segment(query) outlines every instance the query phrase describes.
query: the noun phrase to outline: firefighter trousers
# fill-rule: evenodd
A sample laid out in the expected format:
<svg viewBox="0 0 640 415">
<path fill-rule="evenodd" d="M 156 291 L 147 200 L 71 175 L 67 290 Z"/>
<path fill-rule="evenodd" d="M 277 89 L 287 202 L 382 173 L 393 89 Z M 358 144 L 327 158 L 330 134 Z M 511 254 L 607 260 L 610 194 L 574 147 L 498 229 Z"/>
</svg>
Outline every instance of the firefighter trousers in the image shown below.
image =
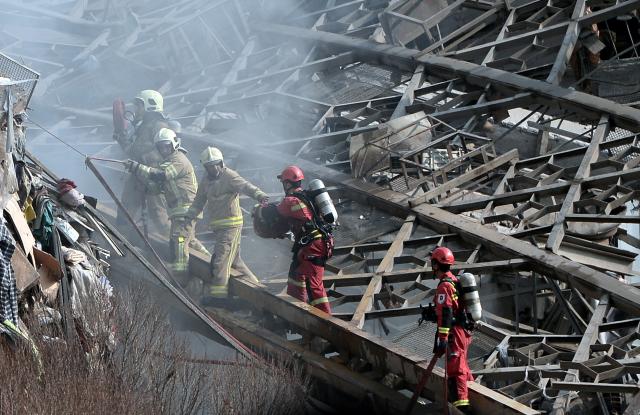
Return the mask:
<svg viewBox="0 0 640 415">
<path fill-rule="evenodd" d="M 315 239 L 309 244 L 300 248 L 294 253 L 294 257 L 290 268 L 287 289 L 287 294 L 302 301 L 307 302 L 311 305 L 327 313 L 331 314 L 331 309 L 327 295 L 323 284 L 324 266 L 324 262 L 327 256 L 327 250 L 326 243 L 321 239 Z"/>
<path fill-rule="evenodd" d="M 471 340 L 471 333 L 460 326 L 454 325 L 449 334 L 448 342 L 447 363 L 447 370 L 449 393 L 449 399 L 454 406 L 462 408 L 470 406 L 468 391 L 467 381 L 473 381 L 474 379 L 468 364 L 467 355 Z"/>
<path fill-rule="evenodd" d="M 148 216 L 150 220 L 154 225 L 156 231 L 165 237 L 170 229 L 169 219 L 166 208 L 166 203 L 162 194 L 150 194 L 146 185 L 133 175 L 128 175 L 125 182 L 121 197 L 121 201 L 133 219 L 137 220 L 138 215 L 142 213 L 143 208 L 146 204 Z M 129 224 L 124 213 L 118 208 L 116 223 L 120 226 Z"/>
<path fill-rule="evenodd" d="M 194 234 L 191 221 L 187 221 L 184 217 L 175 217 L 171 219 L 169 246 L 169 260 L 173 269 L 179 277 L 180 280 L 184 281 L 188 269 L 189 245 Z"/>
<path fill-rule="evenodd" d="M 242 226 L 219 228 L 214 231 L 214 250 L 210 264 L 212 279 L 208 295 L 216 297 L 226 297 L 228 294 L 228 284 L 230 273 L 232 267 L 254 282 L 260 282 L 246 265 L 240 256 L 240 247 Z"/>
</svg>

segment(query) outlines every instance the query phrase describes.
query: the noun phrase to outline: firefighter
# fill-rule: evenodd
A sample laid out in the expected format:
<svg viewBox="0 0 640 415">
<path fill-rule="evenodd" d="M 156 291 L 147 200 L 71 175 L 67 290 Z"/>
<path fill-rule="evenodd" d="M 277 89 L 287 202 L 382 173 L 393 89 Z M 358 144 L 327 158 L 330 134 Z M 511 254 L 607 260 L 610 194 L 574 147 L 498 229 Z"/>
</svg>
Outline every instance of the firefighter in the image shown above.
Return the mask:
<svg viewBox="0 0 640 415">
<path fill-rule="evenodd" d="M 163 97 L 159 92 L 151 90 L 142 90 L 134 99 L 134 117 L 133 124 L 134 130 L 131 138 L 116 137 L 128 157 L 134 161 L 150 166 L 155 166 L 161 162 L 161 158 L 155 150 L 154 139 L 162 128 L 168 128 L 168 124 L 163 112 Z M 145 205 L 150 218 L 162 234 L 166 234 L 169 224 L 165 207 L 166 203 L 160 195 L 150 189 L 147 182 L 135 175 L 130 175 L 126 179 L 121 199 L 123 204 L 134 218 L 145 211 Z M 124 212 L 118 211 L 117 218 L 117 224 L 122 225 L 126 224 Z"/>
<path fill-rule="evenodd" d="M 208 215 L 211 219 L 210 226 L 214 234 L 214 251 L 210 265 L 212 280 L 205 295 L 213 299 L 228 297 L 228 282 L 232 266 L 254 282 L 259 281 L 246 265 L 240 256 L 240 246 L 243 218 L 239 201 L 239 193 L 245 194 L 263 204 L 268 203 L 268 196 L 261 190 L 246 180 L 233 170 L 225 166 L 222 153 L 218 148 L 208 147 L 201 154 L 201 163 L 207 172 L 201 181 L 193 203 L 187 213 L 188 220 L 193 222 L 206 206 Z M 203 302 L 209 302 L 206 297 Z"/>
<path fill-rule="evenodd" d="M 445 247 L 437 247 L 431 254 L 431 265 L 435 275 L 439 280 L 434 299 L 437 328 L 436 338 L 434 345 L 434 354 L 441 356 L 446 354 L 446 366 L 448 381 L 449 399 L 455 407 L 465 413 L 471 413 L 468 392 L 467 381 L 474 381 L 467 360 L 467 354 L 471 339 L 471 334 L 463 325 L 465 311 L 462 296 L 458 291 L 458 278 L 451 273 L 450 268 L 454 263 L 454 256 L 451 250 Z"/>
<path fill-rule="evenodd" d="M 211 253 L 207 249 L 195 236 L 195 226 L 190 226 L 193 231 L 193 235 L 189 239 L 189 247 L 206 255 L 210 257 Z M 169 128 L 175 132 L 177 141 L 181 149 L 181 136 L 182 126 L 180 122 L 172 119 L 168 121 Z"/>
<path fill-rule="evenodd" d="M 128 160 L 126 167 L 135 177 L 149 184 L 147 188 L 150 193 L 154 187 L 166 197 L 169 218 L 171 222 L 169 243 L 170 249 L 170 260 L 173 268 L 180 277 L 184 278 L 188 267 L 189 243 L 194 236 L 193 229 L 191 222 L 186 220 L 186 214 L 194 199 L 197 189 L 197 183 L 195 173 L 192 164 L 185 155 L 186 151 L 179 145 L 175 132 L 167 128 L 161 128 L 154 140 L 155 147 L 163 159 L 157 168 L 146 165 L 133 160 Z"/>
<path fill-rule="evenodd" d="M 333 237 L 317 227 L 315 223 L 312 210 L 302 198 L 301 182 L 304 178 L 303 170 L 296 166 L 289 166 L 283 170 L 281 174 L 277 176 L 281 182 L 286 196 L 277 207 L 278 213 L 287 220 L 295 238 L 293 249 L 293 259 L 290 267 L 287 288 L 287 293 L 292 296 L 330 314 L 331 310 L 328 298 L 323 283 L 324 266 L 331 253 L 333 246 Z"/>
</svg>

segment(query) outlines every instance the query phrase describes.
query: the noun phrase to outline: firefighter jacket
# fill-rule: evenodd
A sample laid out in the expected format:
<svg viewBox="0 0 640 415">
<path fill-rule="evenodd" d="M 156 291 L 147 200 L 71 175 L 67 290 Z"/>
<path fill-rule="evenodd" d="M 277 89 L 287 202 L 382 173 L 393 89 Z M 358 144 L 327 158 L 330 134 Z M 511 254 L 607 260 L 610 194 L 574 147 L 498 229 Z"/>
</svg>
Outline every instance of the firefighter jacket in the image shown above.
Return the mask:
<svg viewBox="0 0 640 415">
<path fill-rule="evenodd" d="M 193 201 L 197 191 L 197 182 L 193 166 L 186 156 L 182 151 L 176 151 L 159 164 L 157 168 L 148 166 L 143 164 L 138 165 L 133 172 L 141 180 L 147 182 L 153 182 L 165 196 L 167 202 L 168 214 L 170 218 L 182 217 L 186 216 L 187 212 Z"/>
<path fill-rule="evenodd" d="M 154 165 L 162 161 L 159 153 L 155 152 L 154 138 L 160 129 L 169 127 L 164 116 L 160 113 L 156 112 L 145 112 L 141 123 L 135 129 L 131 143 L 124 149 L 130 158 L 138 162 L 144 163 L 148 165 Z"/>
<path fill-rule="evenodd" d="M 241 227 L 243 223 L 243 218 L 239 201 L 239 194 L 242 193 L 258 201 L 268 196 L 263 191 L 243 178 L 237 172 L 225 166 L 218 177 L 212 179 L 206 174 L 200 183 L 194 200 L 186 216 L 191 220 L 201 213 L 206 205 L 208 212 L 211 212 L 211 220 L 210 225 L 212 229 L 235 227 Z"/>
<path fill-rule="evenodd" d="M 300 199 L 294 195 L 288 193 L 277 207 L 278 213 L 288 221 L 290 228 L 294 235 L 296 242 L 299 242 L 301 237 L 304 235 L 304 225 L 313 219 L 313 214 L 310 208 Z M 312 235 L 315 239 L 323 236 L 316 230 L 317 236 L 316 234 Z M 302 190 L 297 188 L 294 193 Z"/>
<path fill-rule="evenodd" d="M 457 278 L 450 272 L 446 272 L 441 278 L 436 290 L 435 299 L 437 323 L 437 334 L 439 338 L 446 340 L 454 323 L 454 318 L 460 314 L 462 305 L 458 300 L 458 294 L 456 286 Z"/>
</svg>

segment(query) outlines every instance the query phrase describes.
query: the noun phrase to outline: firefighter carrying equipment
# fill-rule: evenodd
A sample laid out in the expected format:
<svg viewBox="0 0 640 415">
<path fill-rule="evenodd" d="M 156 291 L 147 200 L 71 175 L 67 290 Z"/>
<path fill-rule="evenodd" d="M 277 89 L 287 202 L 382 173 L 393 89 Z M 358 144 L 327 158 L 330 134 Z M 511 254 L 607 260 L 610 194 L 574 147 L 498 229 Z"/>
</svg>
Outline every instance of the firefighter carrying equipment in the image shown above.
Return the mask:
<svg viewBox="0 0 640 415">
<path fill-rule="evenodd" d="M 136 95 L 134 99 L 137 100 L 142 101 L 144 108 L 145 112 L 163 112 L 163 99 L 162 95 L 158 92 L 154 90 L 142 90 Z"/>
<path fill-rule="evenodd" d="M 276 203 L 270 203 L 264 206 L 259 204 L 255 206 L 252 213 L 253 223 L 253 228 L 256 235 L 262 238 L 275 239 L 280 239 L 285 238 L 287 233 L 289 230 L 289 226 L 285 219 L 278 213 Z"/>
<path fill-rule="evenodd" d="M 228 282 L 231 266 L 251 278 L 257 280 L 242 260 L 239 253 L 243 218 L 239 200 L 239 193 L 247 195 L 260 202 L 264 201 L 268 197 L 264 192 L 231 169 L 223 167 L 218 177 L 214 179 L 205 174 L 199 185 L 195 198 L 186 215 L 188 220 L 192 221 L 206 208 L 211 221 L 209 226 L 214 232 L 214 253 L 210 262 L 212 279 L 208 294 L 215 297 L 226 296 L 228 291 Z"/>
<path fill-rule="evenodd" d="M 230 168 L 224 167 L 221 171 L 220 175 L 215 179 L 211 179 L 206 173 L 200 183 L 195 198 L 186 216 L 192 221 L 202 212 L 206 205 L 207 211 L 211 213 L 211 219 L 210 226 L 213 230 L 217 229 L 233 227 L 241 227 L 243 224 L 243 219 L 242 212 L 240 208 L 239 195 L 241 193 L 250 197 L 260 202 L 267 198 L 266 193 L 242 177 L 236 172 Z"/>
<path fill-rule="evenodd" d="M 218 164 L 224 161 L 222 152 L 218 148 L 212 147 L 208 147 L 201 153 L 200 160 L 201 164 L 204 166 L 210 163 Z"/>
<path fill-rule="evenodd" d="M 472 381 L 473 377 L 467 361 L 467 354 L 471 339 L 471 334 L 460 322 L 454 323 L 454 316 L 464 315 L 463 301 L 458 295 L 457 285 L 458 279 L 448 270 L 445 274 L 441 275 L 434 299 L 436 304 L 437 326 L 436 338 L 434 342 L 434 353 L 441 351 L 442 341 L 446 341 L 446 349 L 447 353 L 446 364 L 447 375 L 452 379 L 453 390 L 450 396 L 453 405 L 457 407 L 468 407 L 469 405 L 467 381 Z"/>
<path fill-rule="evenodd" d="M 456 312 L 451 314 L 450 327 L 457 325 L 462 327 L 467 330 L 472 331 L 475 327 L 475 322 L 479 321 L 481 317 L 481 308 L 480 301 L 477 289 L 475 285 L 475 277 L 469 273 L 465 273 L 460 276 L 452 278 L 449 276 L 445 276 L 438 282 L 438 287 L 445 283 L 449 284 L 453 289 L 452 294 L 457 304 Z M 465 294 L 469 294 L 469 296 L 473 309 L 470 308 Z M 464 274 L 466 289 L 460 279 Z M 473 281 L 473 286 L 470 285 L 470 281 Z"/>
<path fill-rule="evenodd" d="M 313 230 L 314 217 L 310 202 L 302 200 L 303 195 L 301 189 L 293 189 L 299 193 L 288 193 L 277 208 L 278 213 L 286 220 L 295 237 L 295 242 L 292 249 L 293 255 L 292 261 L 289 271 L 289 278 L 287 286 L 287 293 L 292 296 L 330 314 L 331 308 L 323 283 L 324 267 L 327 259 L 331 256 L 333 247 L 333 238 L 330 234 L 325 236 L 317 229 Z"/>
</svg>

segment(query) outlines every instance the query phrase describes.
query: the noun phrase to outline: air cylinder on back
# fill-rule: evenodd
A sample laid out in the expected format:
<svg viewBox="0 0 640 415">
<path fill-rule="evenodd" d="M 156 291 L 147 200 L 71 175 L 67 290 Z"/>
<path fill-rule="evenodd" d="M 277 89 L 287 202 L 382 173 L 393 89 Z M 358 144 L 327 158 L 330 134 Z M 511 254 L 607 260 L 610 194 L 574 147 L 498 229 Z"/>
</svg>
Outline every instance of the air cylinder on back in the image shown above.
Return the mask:
<svg viewBox="0 0 640 415">
<path fill-rule="evenodd" d="M 310 181 L 308 186 L 309 192 L 313 195 L 314 203 L 320 214 L 327 223 L 333 224 L 337 222 L 338 216 L 336 209 L 333 203 L 323 182 L 319 179 L 315 179 Z"/>
<path fill-rule="evenodd" d="M 470 273 L 463 273 L 458 277 L 460 284 L 462 287 L 462 293 L 465 303 L 465 307 L 467 312 L 475 322 L 480 320 L 482 315 L 482 311 L 478 289 L 474 275 Z"/>
</svg>

